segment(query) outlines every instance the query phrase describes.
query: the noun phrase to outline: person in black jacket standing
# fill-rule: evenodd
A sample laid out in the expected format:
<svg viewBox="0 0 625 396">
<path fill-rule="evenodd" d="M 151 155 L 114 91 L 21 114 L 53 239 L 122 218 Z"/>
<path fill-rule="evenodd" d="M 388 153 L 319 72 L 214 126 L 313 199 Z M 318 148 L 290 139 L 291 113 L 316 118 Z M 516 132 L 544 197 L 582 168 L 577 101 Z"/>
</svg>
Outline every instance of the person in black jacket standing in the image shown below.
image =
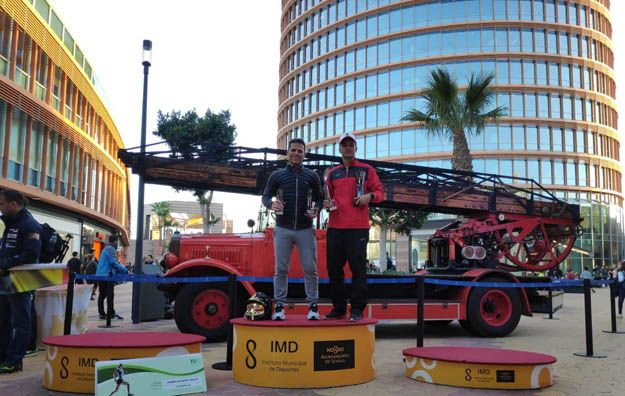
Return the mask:
<svg viewBox="0 0 625 396">
<path fill-rule="evenodd" d="M 80 259 L 78 257 L 78 253 L 79 252 L 75 251 L 72 253 L 72 257 L 69 261 L 68 260 L 67 267 L 69 271 L 74 273 L 75 274 L 82 274 L 82 263 Z M 75 281 L 78 284 L 83 284 L 83 281 L 84 280 L 80 279 Z"/>
<path fill-rule="evenodd" d="M 272 320 L 285 320 L 284 306 L 288 292 L 288 275 L 293 244 L 297 246 L 301 264 L 304 273 L 306 298 L 309 304 L 308 320 L 319 320 L 318 306 L 318 284 L 316 238 L 312 222 L 319 212 L 323 202 L 323 195 L 319 176 L 313 171 L 302 166 L 305 153 L 305 142 L 301 139 L 296 138 L 289 141 L 287 156 L 288 165 L 283 169 L 274 172 L 269 178 L 262 197 L 262 202 L 264 206 L 276 212 L 276 226 L 274 230 L 274 246 L 275 260 L 274 291 L 275 311 L 272 316 Z M 278 198 L 272 201 L 272 197 Z"/>
<path fill-rule="evenodd" d="M 25 207 L 27 202 L 20 192 L 13 190 L 0 191 L 0 206 L 1 218 L 5 225 L 0 253 L 0 278 L 7 276 L 10 268 L 20 265 L 38 263 L 41 249 L 41 243 L 40 239 L 42 228 Z M 9 292 L 0 295 L 0 374 L 7 374 L 22 370 L 22 360 L 28 347 L 31 333 L 31 297 L 30 292 Z"/>
</svg>

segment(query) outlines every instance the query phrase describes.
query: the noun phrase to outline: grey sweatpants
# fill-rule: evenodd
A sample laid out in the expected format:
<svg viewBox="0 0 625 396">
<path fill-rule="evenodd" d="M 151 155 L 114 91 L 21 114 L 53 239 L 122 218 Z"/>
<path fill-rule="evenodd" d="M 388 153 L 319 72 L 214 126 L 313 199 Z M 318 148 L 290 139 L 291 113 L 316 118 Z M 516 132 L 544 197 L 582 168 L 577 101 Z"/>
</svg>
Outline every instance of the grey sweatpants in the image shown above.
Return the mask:
<svg viewBox="0 0 625 396">
<path fill-rule="evenodd" d="M 304 275 L 304 281 L 306 298 L 309 303 L 318 303 L 318 297 L 317 250 L 316 243 L 315 230 L 312 228 L 300 230 L 292 230 L 280 227 L 275 227 L 274 232 L 275 272 L 273 281 L 274 285 L 274 299 L 277 304 L 285 304 L 288 292 L 288 276 L 293 245 L 297 246 L 301 264 Z"/>
</svg>

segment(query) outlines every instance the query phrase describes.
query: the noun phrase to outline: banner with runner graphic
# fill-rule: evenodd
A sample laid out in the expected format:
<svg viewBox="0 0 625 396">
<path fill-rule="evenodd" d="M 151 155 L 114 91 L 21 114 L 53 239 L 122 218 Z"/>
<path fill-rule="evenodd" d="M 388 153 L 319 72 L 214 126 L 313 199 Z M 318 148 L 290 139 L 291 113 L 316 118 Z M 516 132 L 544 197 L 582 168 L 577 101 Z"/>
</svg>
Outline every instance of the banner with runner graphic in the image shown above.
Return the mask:
<svg viewBox="0 0 625 396">
<path fill-rule="evenodd" d="M 98 361 L 95 366 L 96 372 L 95 380 L 96 386 L 95 396 L 107 396 L 116 394 L 123 395 L 131 394 L 138 395 L 167 396 L 206 392 L 207 388 L 206 383 L 203 359 L 201 353 L 180 355 L 106 361 Z"/>
</svg>

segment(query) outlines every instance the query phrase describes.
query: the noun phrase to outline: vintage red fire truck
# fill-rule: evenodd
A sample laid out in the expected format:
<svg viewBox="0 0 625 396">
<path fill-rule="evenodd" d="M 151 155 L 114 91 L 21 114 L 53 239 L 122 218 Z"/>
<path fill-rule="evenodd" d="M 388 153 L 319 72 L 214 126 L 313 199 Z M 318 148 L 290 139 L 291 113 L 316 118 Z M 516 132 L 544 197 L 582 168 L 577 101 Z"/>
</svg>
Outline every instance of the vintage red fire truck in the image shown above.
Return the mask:
<svg viewBox="0 0 625 396">
<path fill-rule="evenodd" d="M 570 252 L 581 230 L 579 208 L 557 198 L 531 179 L 520 179 L 480 173 L 455 171 L 368 160 L 376 169 L 384 186 L 385 200 L 382 207 L 454 214 L 461 217 L 436 232 L 428 239 L 428 256 L 425 268 L 416 274 L 400 275 L 400 279 L 423 275 L 430 279 L 519 283 L 549 281 L 548 278 L 520 276 L 520 271 L 545 271 L 563 262 Z M 270 172 L 284 165 L 284 161 L 267 159 L 271 155 L 284 155 L 284 150 L 253 149 L 237 147 L 218 154 L 198 154 L 199 161 L 121 151 L 120 157 L 149 183 L 253 194 L 260 194 Z M 512 288 L 457 286 L 426 283 L 424 312 L 425 320 L 442 325 L 457 320 L 465 328 L 479 336 L 496 337 L 506 336 L 516 328 L 522 315 L 531 316 L 537 309 L 544 312 L 549 303 L 545 293 L 535 288 Z M 167 278 L 235 275 L 270 279 L 274 270 L 273 230 L 268 228 L 261 232 L 242 234 L 181 235 L 171 239 Z M 164 286 L 165 293 L 175 300 L 175 321 L 181 331 L 204 335 L 209 340 L 221 339 L 226 335 L 230 301 L 227 283 L 175 283 Z M 369 305 L 363 314 L 380 319 L 415 319 L 417 314 L 416 288 L 414 283 L 389 283 L 369 282 Z M 246 299 L 258 290 L 272 295 L 272 283 L 267 281 L 243 282 L 237 284 L 237 309 L 240 314 Z M 307 310 L 302 283 L 290 283 L 287 314 L 303 313 Z M 326 230 L 316 230 L 319 278 L 326 278 Z M 339 158 L 312 154 L 307 157 L 307 165 L 320 173 Z M 320 313 L 329 312 L 328 285 L 321 283 Z M 296 251 L 294 250 L 289 278 L 303 278 Z M 368 274 L 369 279 L 392 279 L 399 275 Z M 346 277 L 351 276 L 346 266 Z"/>
</svg>

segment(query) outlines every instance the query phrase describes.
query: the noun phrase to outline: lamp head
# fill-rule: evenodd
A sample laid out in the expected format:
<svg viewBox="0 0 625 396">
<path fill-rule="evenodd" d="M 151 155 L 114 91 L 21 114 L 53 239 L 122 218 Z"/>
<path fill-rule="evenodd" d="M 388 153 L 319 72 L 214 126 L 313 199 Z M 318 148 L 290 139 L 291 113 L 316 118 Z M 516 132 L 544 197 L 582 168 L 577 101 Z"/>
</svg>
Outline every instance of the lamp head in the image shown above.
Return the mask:
<svg viewBox="0 0 625 396">
<path fill-rule="evenodd" d="M 150 66 L 151 64 L 152 48 L 152 44 L 151 40 L 143 40 L 142 60 L 142 64 Z"/>
</svg>

